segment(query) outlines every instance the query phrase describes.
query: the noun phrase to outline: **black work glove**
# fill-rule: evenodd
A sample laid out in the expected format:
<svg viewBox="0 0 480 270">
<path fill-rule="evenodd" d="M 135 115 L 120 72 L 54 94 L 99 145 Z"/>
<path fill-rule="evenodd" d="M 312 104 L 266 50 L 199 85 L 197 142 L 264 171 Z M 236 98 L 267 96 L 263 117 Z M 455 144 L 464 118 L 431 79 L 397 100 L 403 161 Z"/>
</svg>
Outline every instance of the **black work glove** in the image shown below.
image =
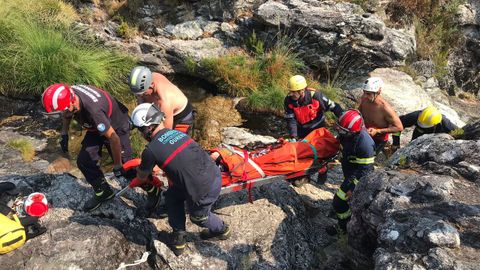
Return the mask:
<svg viewBox="0 0 480 270">
<path fill-rule="evenodd" d="M 114 167 L 113 170 L 113 174 L 114 174 L 116 178 L 125 177 L 125 171 L 123 167 L 124 166 L 119 166 L 121 167 Z"/>
<path fill-rule="evenodd" d="M 60 145 L 61 149 L 64 153 L 68 153 L 68 142 L 69 138 L 68 134 L 63 134 L 65 135 L 61 135 Z"/>
</svg>

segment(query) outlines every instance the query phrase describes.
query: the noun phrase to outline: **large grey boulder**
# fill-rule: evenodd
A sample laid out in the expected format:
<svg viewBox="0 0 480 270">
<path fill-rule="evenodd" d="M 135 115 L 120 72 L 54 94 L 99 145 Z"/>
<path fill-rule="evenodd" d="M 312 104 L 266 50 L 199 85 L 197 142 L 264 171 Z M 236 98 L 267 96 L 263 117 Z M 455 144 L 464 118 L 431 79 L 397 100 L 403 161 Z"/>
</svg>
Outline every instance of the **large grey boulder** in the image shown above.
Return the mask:
<svg viewBox="0 0 480 270">
<path fill-rule="evenodd" d="M 460 45 L 449 57 L 448 65 L 449 75 L 444 78 L 442 81 L 446 89 L 448 86 L 451 90 L 455 90 L 455 85 L 465 90 L 478 94 L 478 90 L 480 85 L 480 71 L 479 73 L 480 57 L 480 1 L 476 0 L 469 0 L 459 6 L 457 17 L 457 23 L 461 32 L 462 38 L 460 41 Z"/>
<path fill-rule="evenodd" d="M 268 1 L 255 10 L 254 17 L 259 24 L 265 27 L 267 31 L 275 32 L 279 28 L 285 28 L 287 33 L 296 33 L 298 51 L 307 64 L 311 66 L 336 68 L 340 67 L 353 72 L 355 68 L 363 68 L 386 67 L 402 65 L 407 56 L 415 51 L 415 45 L 414 34 L 386 27 L 382 20 L 374 14 L 364 14 L 362 9 L 357 5 L 344 2 L 322 1 L 307 1 L 293 0 L 291 1 Z"/>
<path fill-rule="evenodd" d="M 349 232 L 349 243 L 353 245 L 357 259 L 373 257 L 376 269 L 477 269 L 478 265 L 476 259 L 480 253 L 476 235 L 479 235 L 480 215 L 480 207 L 477 199 L 480 194 L 478 184 L 480 163 L 479 158 L 480 142 L 476 140 L 465 141 L 454 140 L 448 134 L 421 136 L 394 154 L 390 160 L 390 168 L 379 170 L 366 177 L 356 188 L 352 202 L 352 219 L 348 226 Z"/>
</svg>

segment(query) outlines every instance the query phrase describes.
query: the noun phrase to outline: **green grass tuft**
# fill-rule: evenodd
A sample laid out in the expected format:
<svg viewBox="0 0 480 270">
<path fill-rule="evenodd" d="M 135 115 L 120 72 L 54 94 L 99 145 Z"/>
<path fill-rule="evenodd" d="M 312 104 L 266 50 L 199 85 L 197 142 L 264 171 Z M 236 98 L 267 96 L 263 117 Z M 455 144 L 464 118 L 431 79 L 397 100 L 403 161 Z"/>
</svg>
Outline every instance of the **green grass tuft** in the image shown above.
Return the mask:
<svg viewBox="0 0 480 270">
<path fill-rule="evenodd" d="M 22 157 L 24 161 L 32 161 L 35 155 L 35 150 L 33 145 L 31 141 L 27 139 L 19 138 L 21 139 L 15 139 L 11 140 L 6 144 L 9 146 L 19 151 L 20 151 Z"/>
<path fill-rule="evenodd" d="M 305 66 L 296 53 L 293 52 L 293 46 L 288 42 L 286 38 L 280 38 L 274 45 L 267 49 L 264 43 L 258 39 L 254 33 L 246 40 L 246 45 L 248 52 L 238 53 L 217 58 L 211 58 L 202 60 L 200 65 L 210 71 L 212 79 L 217 83 L 219 90 L 232 96 L 243 96 L 247 97 L 247 104 L 254 110 L 277 111 L 283 109 L 283 100 L 287 93 L 287 86 L 288 80 L 292 75 L 299 74 L 299 70 Z"/>
<path fill-rule="evenodd" d="M 8 0 L 0 8 L 0 94 L 22 97 L 40 96 L 44 89 L 51 84 L 61 82 L 71 84 L 79 83 L 95 85 L 104 88 L 121 99 L 130 98 L 128 88 L 124 81 L 130 70 L 135 64 L 135 59 L 105 47 L 95 41 L 73 26 L 74 12 L 73 8 L 58 0 L 20 1 L 26 4 L 24 8 L 18 9 L 12 4 L 19 1 Z M 27 8 L 35 3 L 43 8 Z M 63 18 L 63 20 L 54 20 L 50 17 Z"/>
</svg>

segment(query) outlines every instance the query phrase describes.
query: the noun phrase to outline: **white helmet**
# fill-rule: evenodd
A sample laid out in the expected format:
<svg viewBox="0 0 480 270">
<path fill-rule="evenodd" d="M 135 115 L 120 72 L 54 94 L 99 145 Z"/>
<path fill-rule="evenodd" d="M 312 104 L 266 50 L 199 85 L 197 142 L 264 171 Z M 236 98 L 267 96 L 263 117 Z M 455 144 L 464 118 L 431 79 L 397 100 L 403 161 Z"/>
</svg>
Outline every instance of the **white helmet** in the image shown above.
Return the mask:
<svg viewBox="0 0 480 270">
<path fill-rule="evenodd" d="M 132 114 L 131 119 L 134 126 L 138 128 L 148 126 L 155 124 L 160 124 L 165 119 L 165 115 L 157 106 L 152 103 L 142 103 L 135 108 Z"/>
<path fill-rule="evenodd" d="M 378 77 L 371 77 L 366 80 L 364 85 L 363 87 L 363 91 L 371 92 L 376 93 L 383 87 L 384 83 L 382 79 Z"/>
</svg>

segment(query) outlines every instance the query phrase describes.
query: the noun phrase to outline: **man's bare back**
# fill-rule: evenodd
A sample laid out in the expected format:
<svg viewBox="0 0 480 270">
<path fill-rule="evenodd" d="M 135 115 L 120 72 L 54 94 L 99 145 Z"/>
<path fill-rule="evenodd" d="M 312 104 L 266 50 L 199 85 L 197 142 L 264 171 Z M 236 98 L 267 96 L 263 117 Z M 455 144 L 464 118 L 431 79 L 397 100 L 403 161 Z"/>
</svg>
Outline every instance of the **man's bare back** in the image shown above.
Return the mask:
<svg viewBox="0 0 480 270">
<path fill-rule="evenodd" d="M 173 116 L 174 116 L 182 112 L 186 107 L 188 103 L 188 99 L 182 91 L 175 85 L 166 78 L 166 77 L 159 73 L 153 72 L 152 77 L 153 93 L 146 93 L 138 98 L 138 104 L 146 102 L 150 103 L 154 103 L 164 112 L 166 116 L 165 123 L 164 123 L 167 128 L 172 128 L 173 122 Z"/>
</svg>

